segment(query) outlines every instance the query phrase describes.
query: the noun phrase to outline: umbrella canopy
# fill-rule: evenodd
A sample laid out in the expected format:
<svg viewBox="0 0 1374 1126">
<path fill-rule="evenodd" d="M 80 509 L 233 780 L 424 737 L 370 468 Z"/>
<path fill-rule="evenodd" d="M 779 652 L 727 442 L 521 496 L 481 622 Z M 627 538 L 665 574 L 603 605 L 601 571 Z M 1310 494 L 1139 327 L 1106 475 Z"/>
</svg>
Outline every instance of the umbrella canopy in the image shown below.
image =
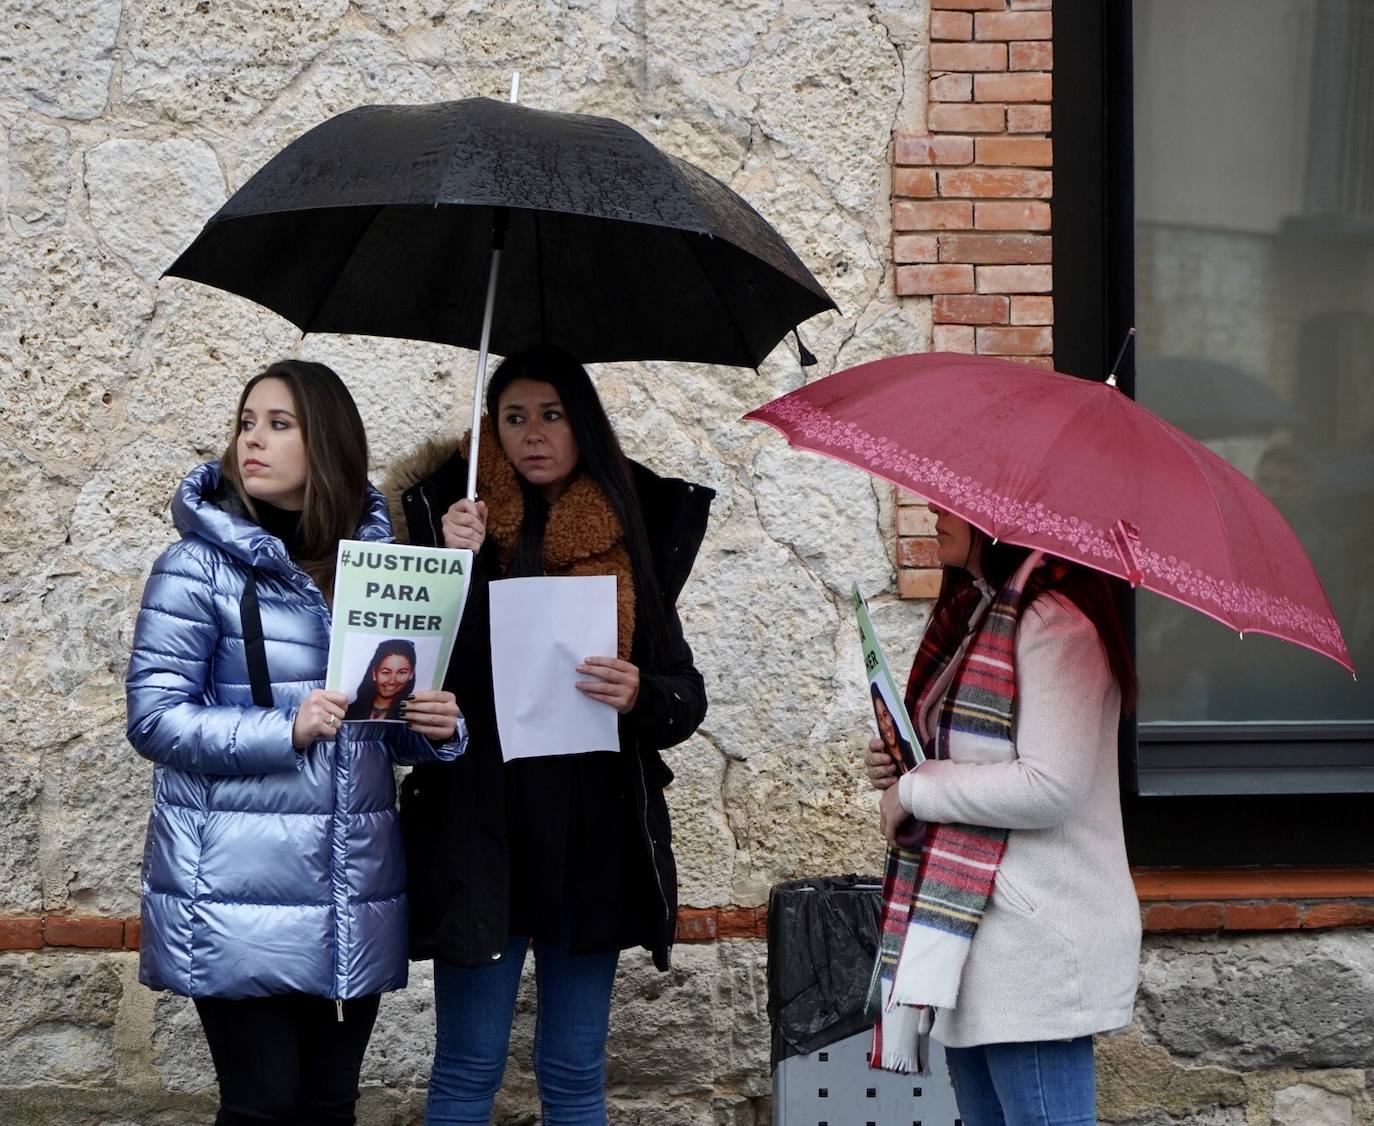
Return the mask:
<svg viewBox="0 0 1374 1126">
<path fill-rule="evenodd" d="M 495 227 L 503 255 L 489 344 L 500 355 L 543 344 L 559 346 L 585 362 L 658 358 L 756 367 L 790 329 L 835 304 L 774 229 L 724 184 L 611 119 L 544 111 L 482 98 L 433 104 L 366 106 L 329 119 L 286 147 L 232 196 L 167 272 L 243 295 L 281 314 L 305 332 L 349 332 L 480 347 Z"/>
<path fill-rule="evenodd" d="M 999 540 L 1047 551 L 1143 586 L 1245 632 L 1268 633 L 1322 653 L 1353 671 L 1346 646 L 1324 590 L 1298 538 L 1276 508 L 1248 478 L 1206 447 L 1132 401 L 1114 387 L 995 358 L 939 353 L 894 357 L 844 370 L 767 403 L 744 416 L 773 426 L 799 447 L 845 461 L 930 499 Z"/>
</svg>

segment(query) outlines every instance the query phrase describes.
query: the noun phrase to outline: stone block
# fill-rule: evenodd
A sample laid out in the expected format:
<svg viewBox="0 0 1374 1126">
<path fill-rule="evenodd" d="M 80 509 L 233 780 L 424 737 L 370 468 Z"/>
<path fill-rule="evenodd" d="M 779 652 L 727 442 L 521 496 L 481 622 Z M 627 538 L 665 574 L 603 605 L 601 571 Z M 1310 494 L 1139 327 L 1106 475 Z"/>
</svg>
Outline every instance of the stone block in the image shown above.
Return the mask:
<svg viewBox="0 0 1374 1126">
<path fill-rule="evenodd" d="M 1353 1106 L 1351 1098 L 1310 1084 L 1303 1083 L 1281 1089 L 1274 1095 L 1273 1126 L 1351 1126 L 1353 1119 Z"/>
<path fill-rule="evenodd" d="M 144 4 L 131 7 L 126 22 L 120 85 L 126 105 L 134 111 L 179 124 L 205 121 L 241 125 L 264 110 L 305 68 L 337 31 L 348 7 L 347 0 L 322 0 L 318 3 L 275 7 L 266 18 L 258 6 L 238 3 Z"/>
<path fill-rule="evenodd" d="M 1267 1067 L 1370 1067 L 1374 1060 L 1368 1029 L 1374 1025 L 1374 957 L 1365 934 L 1358 931 L 1286 932 L 1253 937 L 1149 939 L 1144 950 L 1136 1017 L 1146 1032 L 1174 1055 L 1209 1064 L 1248 1070 Z"/>
<path fill-rule="evenodd" d="M 214 1066 L 194 1004 L 190 999 L 167 992 L 159 992 L 156 996 L 151 1043 L 152 1065 L 163 1087 L 170 1092 L 193 1095 L 215 1094 L 216 1088 Z"/>
<path fill-rule="evenodd" d="M 120 0 L 73 0 L 58 6 L 39 0 L 11 0 L 5 14 L 6 42 L 0 57 L 0 99 L 11 98 L 45 115 L 85 121 L 98 117 L 106 108 L 121 10 Z"/>
<path fill-rule="evenodd" d="M 6 998 L 0 1009 L 0 1087 L 112 1083 L 114 1076 L 113 1029 L 122 992 L 118 966 L 131 955 L 44 952 L 7 954 L 0 958 L 0 994 Z"/>
<path fill-rule="evenodd" d="M 0 823 L 5 829 L 0 835 L 0 914 L 17 916 L 36 915 L 42 910 L 42 898 L 39 853 L 43 782 L 42 774 L 37 764 L 20 757 L 12 748 L 0 752 Z"/>
<path fill-rule="evenodd" d="M 8 151 L 9 183 L 8 215 L 11 230 L 22 238 L 61 229 L 65 225 L 70 178 L 68 166 L 68 130 L 21 118 L 10 130 Z"/>
<path fill-rule="evenodd" d="M 784 16 L 784 27 L 766 40 L 740 79 L 740 88 L 756 101 L 756 117 L 762 131 L 817 174 L 840 205 L 856 210 L 871 209 L 880 201 L 884 176 L 883 161 L 874 157 L 887 151 L 891 124 L 902 90 L 901 61 L 895 48 L 864 10 L 843 5 L 827 8 L 824 15 Z"/>
<path fill-rule="evenodd" d="M 85 162 L 85 183 L 89 194 L 91 222 L 110 249 L 146 281 L 155 281 L 197 234 L 227 197 L 224 177 L 214 149 L 206 142 L 182 137 L 159 141 L 110 139 L 87 151 Z"/>
</svg>

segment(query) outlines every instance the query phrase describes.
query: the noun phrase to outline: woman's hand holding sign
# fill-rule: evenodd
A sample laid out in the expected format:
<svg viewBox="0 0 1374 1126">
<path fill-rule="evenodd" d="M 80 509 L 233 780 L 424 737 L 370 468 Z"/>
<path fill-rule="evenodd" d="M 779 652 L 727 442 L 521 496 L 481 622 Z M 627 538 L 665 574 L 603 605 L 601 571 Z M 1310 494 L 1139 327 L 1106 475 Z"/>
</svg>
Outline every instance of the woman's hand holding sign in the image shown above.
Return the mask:
<svg viewBox="0 0 1374 1126">
<path fill-rule="evenodd" d="M 454 693 L 446 691 L 416 691 L 401 704 L 401 716 L 412 730 L 434 741 L 445 742 L 452 738 L 456 729 L 456 722 L 460 713 Z"/>
<path fill-rule="evenodd" d="M 874 737 L 869 740 L 865 761 L 868 777 L 873 787 L 880 790 L 885 790 L 892 786 L 898 778 L 897 765 L 880 737 Z"/>
<path fill-rule="evenodd" d="M 639 693 L 640 675 L 638 667 L 631 663 L 617 658 L 603 657 L 589 657 L 575 667 L 577 672 L 598 678 L 597 680 L 576 682 L 577 689 L 590 698 L 610 705 L 623 715 L 634 708 Z"/>
<path fill-rule="evenodd" d="M 333 738 L 345 713 L 348 700 L 344 693 L 316 689 L 311 691 L 299 706 L 292 729 L 292 743 L 296 750 L 303 751 L 315 740 Z"/>
</svg>

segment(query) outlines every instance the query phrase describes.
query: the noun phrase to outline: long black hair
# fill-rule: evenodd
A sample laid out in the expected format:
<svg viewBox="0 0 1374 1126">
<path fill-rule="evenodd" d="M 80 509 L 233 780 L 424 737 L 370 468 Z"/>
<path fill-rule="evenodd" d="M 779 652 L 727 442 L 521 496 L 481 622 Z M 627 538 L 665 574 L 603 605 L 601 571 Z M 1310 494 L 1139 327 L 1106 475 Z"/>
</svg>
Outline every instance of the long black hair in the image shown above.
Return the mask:
<svg viewBox="0 0 1374 1126">
<path fill-rule="evenodd" d="M 1136 672 L 1120 609 L 1126 590 L 1122 581 L 1083 565 L 1053 557 L 1050 562 L 1060 564 L 1037 568 L 1030 577 L 1022 594 L 1021 605 L 1028 606 L 1041 594 L 1052 593 L 1075 605 L 1093 624 L 1102 642 L 1111 672 L 1120 690 L 1123 713 L 1134 711 L 1137 698 Z M 980 550 L 979 563 L 983 577 L 995 591 L 1000 591 L 1031 553 L 1031 549 L 994 540 L 970 524 L 971 541 L 970 554 Z M 932 618 L 934 622 L 959 585 L 968 581 L 968 572 L 961 568 L 947 566 Z"/>
<path fill-rule="evenodd" d="M 661 653 L 667 629 L 661 594 L 631 468 L 587 371 L 574 357 L 558 348 L 544 346 L 512 354 L 500 363 L 487 385 L 486 402 L 487 415 L 497 424 L 500 396 L 515 380 L 524 379 L 548 383 L 557 391 L 578 448 L 577 473 L 586 474 L 600 487 L 620 525 L 631 564 L 636 596 L 636 641 L 650 661 Z M 524 502 L 523 521 L 507 573 L 512 576 L 543 574 L 543 538 L 549 507 L 542 494 L 517 472 Z"/>
<path fill-rule="evenodd" d="M 398 694 L 388 710 L 386 718 L 399 718 L 399 704 L 414 692 L 416 681 L 415 673 L 417 664 L 415 647 L 411 641 L 403 639 L 388 639 L 379 644 L 361 679 L 354 701 L 347 710 L 346 719 L 369 718 L 377 693 L 375 670 L 382 661 L 391 656 L 402 656 L 409 661 L 412 672 L 410 679 Z"/>
</svg>

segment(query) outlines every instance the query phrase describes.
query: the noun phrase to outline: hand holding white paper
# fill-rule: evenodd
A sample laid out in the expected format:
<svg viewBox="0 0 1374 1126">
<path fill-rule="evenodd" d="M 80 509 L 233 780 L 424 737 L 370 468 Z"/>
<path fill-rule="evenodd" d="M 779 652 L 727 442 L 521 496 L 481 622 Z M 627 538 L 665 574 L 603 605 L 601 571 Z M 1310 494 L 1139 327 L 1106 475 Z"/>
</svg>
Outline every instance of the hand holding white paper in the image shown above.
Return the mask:
<svg viewBox="0 0 1374 1126">
<path fill-rule="evenodd" d="M 490 584 L 490 620 L 493 687 L 498 730 L 505 760 L 618 749 L 618 714 L 611 706 L 588 698 L 574 686 L 583 677 L 574 667 L 590 656 L 614 656 L 617 652 L 616 580 L 614 576 L 580 577 L 532 577 L 501 580 Z"/>
</svg>

